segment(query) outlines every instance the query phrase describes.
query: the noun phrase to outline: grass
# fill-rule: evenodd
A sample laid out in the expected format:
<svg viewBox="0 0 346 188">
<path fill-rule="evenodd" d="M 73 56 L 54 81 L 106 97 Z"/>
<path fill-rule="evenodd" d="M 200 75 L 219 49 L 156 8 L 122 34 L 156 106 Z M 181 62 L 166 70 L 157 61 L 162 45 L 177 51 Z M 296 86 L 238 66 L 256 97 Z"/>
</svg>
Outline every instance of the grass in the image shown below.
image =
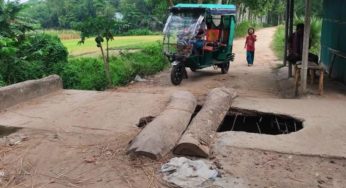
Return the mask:
<svg viewBox="0 0 346 188">
<path fill-rule="evenodd" d="M 284 26 L 280 25 L 281 26 L 278 26 L 276 31 L 274 37 L 272 44 L 272 48 L 276 56 L 281 60 L 282 60 L 284 56 L 284 52 L 285 46 L 284 47 L 285 35 L 285 31 Z"/>
<path fill-rule="evenodd" d="M 163 36 L 159 35 L 155 35 L 153 36 L 127 36 L 115 37 L 114 40 L 110 41 L 109 45 L 112 50 L 134 49 L 142 49 L 147 47 L 151 45 L 157 41 L 161 41 Z M 64 45 L 65 46 L 66 46 L 69 52 L 70 56 L 74 57 L 93 54 L 94 55 L 100 55 L 100 51 L 98 47 L 96 47 L 96 42 L 95 44 L 94 38 L 87 38 L 84 44 L 78 45 L 78 43 L 79 39 L 75 39 L 65 40 L 62 41 Z"/>
</svg>

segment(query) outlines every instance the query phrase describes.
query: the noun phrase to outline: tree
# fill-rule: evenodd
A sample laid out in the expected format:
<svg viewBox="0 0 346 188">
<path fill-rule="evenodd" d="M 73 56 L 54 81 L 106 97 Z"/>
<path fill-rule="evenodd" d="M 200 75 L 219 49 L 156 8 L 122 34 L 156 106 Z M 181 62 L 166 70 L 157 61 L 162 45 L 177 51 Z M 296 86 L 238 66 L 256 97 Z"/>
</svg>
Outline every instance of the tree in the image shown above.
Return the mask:
<svg viewBox="0 0 346 188">
<path fill-rule="evenodd" d="M 116 25 L 116 21 L 112 18 L 107 16 L 102 15 L 104 16 L 99 16 L 95 18 L 90 18 L 80 25 L 79 29 L 81 32 L 81 41 L 78 43 L 83 44 L 86 38 L 89 37 L 94 36 L 94 34 L 96 34 L 95 41 L 98 48 L 100 48 L 101 53 L 104 64 L 105 73 L 107 78 L 108 84 L 109 86 L 112 82 L 111 79 L 109 63 L 109 41 L 114 39 L 113 34 L 114 36 L 114 26 Z M 105 41 L 106 43 L 106 50 L 105 49 L 104 51 L 103 44 Z"/>
</svg>

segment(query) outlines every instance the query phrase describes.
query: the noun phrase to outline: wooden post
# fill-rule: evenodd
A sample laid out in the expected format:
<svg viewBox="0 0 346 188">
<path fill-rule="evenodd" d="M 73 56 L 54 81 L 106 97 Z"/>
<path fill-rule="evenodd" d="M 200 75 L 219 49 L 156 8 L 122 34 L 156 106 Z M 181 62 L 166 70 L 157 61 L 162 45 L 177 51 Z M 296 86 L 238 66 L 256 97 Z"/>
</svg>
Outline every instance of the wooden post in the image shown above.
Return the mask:
<svg viewBox="0 0 346 188">
<path fill-rule="evenodd" d="M 308 63 L 309 44 L 310 33 L 311 27 L 311 0 L 305 0 L 305 13 L 304 40 L 303 45 L 302 64 L 302 80 L 301 78 L 302 86 L 302 92 L 305 93 L 306 93 L 307 89 L 307 81 Z"/>
<path fill-rule="evenodd" d="M 289 18 L 289 35 L 290 37 L 293 33 L 294 21 L 294 10 L 295 4 L 294 0 L 290 0 L 290 9 L 289 13 L 290 11 Z"/>
<path fill-rule="evenodd" d="M 294 16 L 294 0 L 288 0 L 290 1 L 289 20 L 289 26 L 288 31 L 289 35 L 287 36 L 292 36 L 293 32 L 294 19 L 293 14 Z M 291 62 L 289 65 L 289 77 L 292 77 L 292 72 L 293 66 Z"/>
<path fill-rule="evenodd" d="M 290 0 L 287 0 L 286 10 L 285 21 L 285 42 L 284 57 L 284 61 L 283 63 L 285 67 L 287 64 L 287 59 L 288 43 L 288 36 L 289 24 L 290 10 L 289 12 L 290 8 Z"/>
</svg>

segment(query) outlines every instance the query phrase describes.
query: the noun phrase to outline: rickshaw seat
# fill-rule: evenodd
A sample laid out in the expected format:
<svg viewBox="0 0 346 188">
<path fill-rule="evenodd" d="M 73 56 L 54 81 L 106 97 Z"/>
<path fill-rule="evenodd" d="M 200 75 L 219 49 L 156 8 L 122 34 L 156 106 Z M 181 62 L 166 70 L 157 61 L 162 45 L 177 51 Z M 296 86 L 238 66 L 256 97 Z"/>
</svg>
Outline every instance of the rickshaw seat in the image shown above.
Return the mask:
<svg viewBox="0 0 346 188">
<path fill-rule="evenodd" d="M 218 29 L 210 29 L 208 30 L 207 31 L 206 38 L 207 42 L 218 42 L 219 40 L 220 34 L 220 30 Z"/>
<path fill-rule="evenodd" d="M 211 44 L 213 45 L 215 43 L 219 42 L 220 32 L 220 30 L 218 29 L 209 29 L 208 31 L 207 29 L 206 38 L 206 43 L 204 47 L 203 48 L 204 51 L 212 52 L 215 51 L 215 46 L 211 46 L 207 44 Z"/>
</svg>

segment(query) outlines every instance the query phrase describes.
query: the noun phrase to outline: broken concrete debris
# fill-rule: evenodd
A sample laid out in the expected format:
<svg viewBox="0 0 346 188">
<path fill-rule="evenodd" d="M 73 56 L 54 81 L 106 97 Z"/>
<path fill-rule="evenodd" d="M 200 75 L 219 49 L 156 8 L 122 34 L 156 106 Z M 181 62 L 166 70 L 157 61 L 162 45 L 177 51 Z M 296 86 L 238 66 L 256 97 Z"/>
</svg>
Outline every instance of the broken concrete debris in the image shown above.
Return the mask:
<svg viewBox="0 0 346 188">
<path fill-rule="evenodd" d="M 138 75 L 137 74 L 134 80 L 136 82 L 146 82 L 147 80 L 142 78 Z"/>
<path fill-rule="evenodd" d="M 12 135 L 1 138 L 0 143 L 1 143 L 8 146 L 13 146 L 21 144 L 22 142 L 28 140 L 29 138 L 28 136 L 21 134 L 15 134 L 13 135 Z"/>
</svg>

